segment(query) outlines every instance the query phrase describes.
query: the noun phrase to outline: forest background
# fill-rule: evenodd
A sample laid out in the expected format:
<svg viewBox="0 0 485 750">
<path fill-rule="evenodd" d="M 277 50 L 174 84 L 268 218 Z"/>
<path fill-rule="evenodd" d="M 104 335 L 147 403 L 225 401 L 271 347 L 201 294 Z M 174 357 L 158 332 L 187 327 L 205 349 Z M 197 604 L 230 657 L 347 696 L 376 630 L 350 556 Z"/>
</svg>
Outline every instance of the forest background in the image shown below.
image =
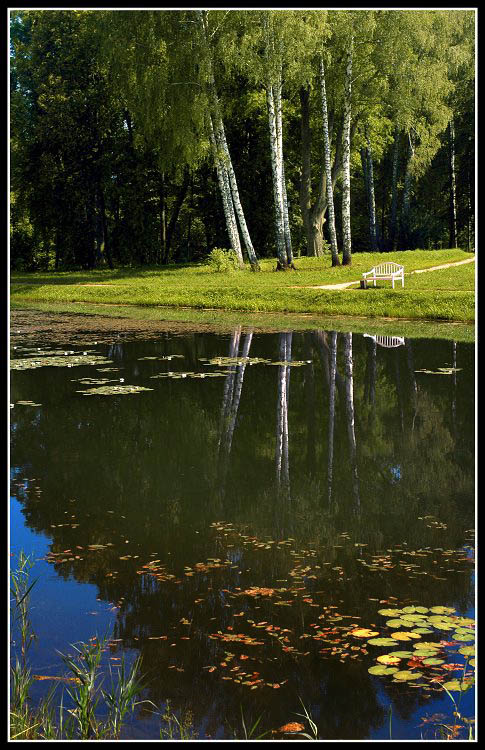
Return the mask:
<svg viewBox="0 0 485 750">
<path fill-rule="evenodd" d="M 231 248 L 239 262 L 258 270 L 260 259 L 275 258 L 279 269 L 287 270 L 299 256 L 322 257 L 322 265 L 351 264 L 352 253 L 457 247 L 473 252 L 475 241 L 475 10 L 368 10 L 210 10 L 206 11 L 10 10 L 10 265 L 16 271 L 69 270 L 192 263 L 206 260 L 214 248 Z"/>
</svg>

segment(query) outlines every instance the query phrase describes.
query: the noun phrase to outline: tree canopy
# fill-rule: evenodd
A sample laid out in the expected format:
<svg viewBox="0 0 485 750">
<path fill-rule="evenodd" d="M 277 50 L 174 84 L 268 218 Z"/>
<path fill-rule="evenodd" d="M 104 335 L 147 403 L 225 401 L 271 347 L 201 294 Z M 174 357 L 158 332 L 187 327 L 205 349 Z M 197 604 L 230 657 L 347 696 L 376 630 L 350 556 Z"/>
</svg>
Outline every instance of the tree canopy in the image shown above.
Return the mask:
<svg viewBox="0 0 485 750">
<path fill-rule="evenodd" d="M 337 249 L 349 263 L 352 251 L 453 247 L 474 248 L 475 11 L 471 10 L 87 10 L 16 10 L 10 12 L 10 259 L 12 268 L 32 270 L 201 261 L 216 247 L 231 248 L 257 270 L 257 258 L 274 257 L 286 269 L 301 255 L 319 255 L 326 264 L 338 262 Z"/>
</svg>

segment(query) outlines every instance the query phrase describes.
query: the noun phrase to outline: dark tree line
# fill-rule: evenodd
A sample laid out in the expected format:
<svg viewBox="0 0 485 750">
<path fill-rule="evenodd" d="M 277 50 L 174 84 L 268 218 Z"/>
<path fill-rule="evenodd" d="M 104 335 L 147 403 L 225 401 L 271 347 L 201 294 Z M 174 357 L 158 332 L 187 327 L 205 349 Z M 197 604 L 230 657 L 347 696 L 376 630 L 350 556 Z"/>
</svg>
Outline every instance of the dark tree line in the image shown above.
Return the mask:
<svg viewBox="0 0 485 750">
<path fill-rule="evenodd" d="M 285 269 L 297 255 L 330 256 L 333 224 L 335 229 L 334 263 L 343 249 L 343 262 L 350 262 L 350 234 L 352 251 L 450 247 L 474 248 L 474 11 L 465 11 L 49 11 L 11 11 L 10 26 L 10 174 L 11 178 L 10 259 L 12 269 L 62 269 L 168 264 L 203 260 L 214 247 L 230 247 L 256 267 L 258 258 L 276 257 Z"/>
</svg>

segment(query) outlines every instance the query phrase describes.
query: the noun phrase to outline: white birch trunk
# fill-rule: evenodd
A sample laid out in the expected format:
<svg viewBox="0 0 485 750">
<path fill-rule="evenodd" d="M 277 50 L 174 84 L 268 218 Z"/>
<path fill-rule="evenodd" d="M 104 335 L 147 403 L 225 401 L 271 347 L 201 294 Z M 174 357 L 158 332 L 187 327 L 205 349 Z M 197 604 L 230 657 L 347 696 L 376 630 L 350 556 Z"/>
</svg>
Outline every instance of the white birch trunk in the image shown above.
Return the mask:
<svg viewBox="0 0 485 750">
<path fill-rule="evenodd" d="M 279 161 L 279 155 L 276 116 L 275 105 L 272 85 L 268 82 L 266 89 L 268 112 L 270 139 L 270 148 L 273 182 L 273 186 L 275 209 L 276 235 L 277 253 L 281 268 L 287 269 L 287 256 L 285 239 L 282 191 L 281 172 L 281 167 Z"/>
<path fill-rule="evenodd" d="M 238 257 L 239 265 L 243 267 L 243 259 L 240 241 L 228 175 L 220 154 L 213 126 L 212 118 L 209 115 L 210 123 L 210 137 L 216 168 L 219 186 L 221 194 L 227 230 L 231 247 Z"/>
<path fill-rule="evenodd" d="M 366 150 L 367 154 L 368 187 L 369 195 L 369 213 L 370 235 L 372 252 L 377 252 L 378 247 L 377 236 L 377 229 L 375 203 L 375 195 L 373 169 L 373 163 L 371 146 L 368 134 L 366 134 L 366 140 L 367 146 Z"/>
<path fill-rule="evenodd" d="M 392 164 L 391 209 L 390 240 L 390 248 L 392 251 L 396 250 L 397 240 L 397 207 L 398 203 L 397 196 L 397 183 L 398 163 L 399 143 L 400 133 L 397 128 L 395 132 L 393 150 Z"/>
<path fill-rule="evenodd" d="M 452 117 L 449 123 L 450 144 L 449 142 L 450 154 L 449 152 L 450 160 L 450 247 L 457 248 L 457 212 L 456 189 L 455 151 L 455 137 L 454 120 Z"/>
<path fill-rule="evenodd" d="M 338 248 L 336 230 L 332 177 L 331 160 L 331 150 L 329 132 L 328 112 L 323 58 L 320 55 L 320 75 L 322 106 L 322 113 L 324 144 L 324 157 L 326 184 L 326 197 L 328 209 L 329 232 L 331 244 L 332 266 L 340 265 L 338 254 Z"/>
<path fill-rule="evenodd" d="M 352 73 L 353 49 L 353 37 L 351 37 L 347 51 L 347 61 L 345 79 L 344 109 L 342 138 L 343 156 L 342 197 L 342 225 L 343 247 L 343 256 L 342 265 L 351 265 L 351 241 L 350 184 L 350 137 L 351 115 L 351 95 Z"/>
<path fill-rule="evenodd" d="M 220 134 L 220 139 L 224 154 L 224 159 L 229 179 L 232 197 L 235 210 L 239 223 L 239 225 L 248 257 L 252 270 L 260 270 L 258 260 L 249 233 L 239 195 L 236 178 L 232 164 L 225 134 L 223 122 L 220 116 L 218 129 Z"/>
<path fill-rule="evenodd" d="M 410 224 L 410 204 L 411 190 L 412 170 L 411 172 L 414 156 L 414 145 L 411 132 L 408 132 L 408 158 L 405 175 L 403 193 L 401 217 L 401 242 L 403 246 L 399 249 L 408 249 Z"/>
<path fill-rule="evenodd" d="M 287 264 L 290 265 L 293 263 L 293 258 L 290 227 L 289 221 L 287 195 L 284 165 L 283 142 L 282 113 L 282 77 L 280 68 L 278 73 L 276 82 L 274 88 L 274 98 L 276 114 L 276 124 L 278 157 L 278 162 L 280 170 L 281 195 L 285 246 L 286 250 Z"/>
</svg>

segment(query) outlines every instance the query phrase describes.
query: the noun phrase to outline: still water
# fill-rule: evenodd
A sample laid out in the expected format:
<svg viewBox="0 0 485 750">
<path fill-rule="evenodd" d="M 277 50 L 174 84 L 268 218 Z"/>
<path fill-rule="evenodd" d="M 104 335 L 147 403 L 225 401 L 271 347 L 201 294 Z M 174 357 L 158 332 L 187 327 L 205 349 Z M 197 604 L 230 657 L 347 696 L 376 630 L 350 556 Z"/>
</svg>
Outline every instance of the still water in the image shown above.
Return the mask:
<svg viewBox="0 0 485 750">
<path fill-rule="evenodd" d="M 185 330 L 130 334 L 84 332 L 82 326 L 70 334 L 14 330 L 11 337 L 10 444 L 11 489 L 10 534 L 12 561 L 21 549 L 36 558 L 30 615 L 36 638 L 29 655 L 33 675 L 55 676 L 68 674 L 58 652 L 72 653 L 71 644 L 105 636 L 111 641 L 103 656 L 103 669 L 116 673 L 123 652 L 129 661 L 141 654 L 148 702 L 137 707 L 122 736 L 158 740 L 161 723 L 152 703 L 162 711 L 168 699 L 176 715 L 190 717 L 192 735 L 200 739 L 240 739 L 260 716 L 257 734 L 297 721 L 310 731 L 303 705 L 317 726 L 319 739 L 438 739 L 436 723 L 450 721 L 454 705 L 441 686 L 463 675 L 463 647 L 470 646 L 470 617 L 474 617 L 475 425 L 474 346 L 452 341 L 373 337 L 327 330 L 263 333 L 239 327 L 226 334 Z M 379 657 L 394 651 L 409 655 L 398 658 L 398 672 L 412 672 L 410 679 L 369 673 Z M 452 693 L 464 717 L 474 717 L 474 688 Z M 418 641 L 431 643 L 431 665 L 415 654 Z M 34 680 L 32 699 L 39 700 L 51 684 Z M 394 633 L 388 644 L 368 642 Z M 462 723 L 457 736 L 468 737 L 468 724 Z"/>
</svg>

